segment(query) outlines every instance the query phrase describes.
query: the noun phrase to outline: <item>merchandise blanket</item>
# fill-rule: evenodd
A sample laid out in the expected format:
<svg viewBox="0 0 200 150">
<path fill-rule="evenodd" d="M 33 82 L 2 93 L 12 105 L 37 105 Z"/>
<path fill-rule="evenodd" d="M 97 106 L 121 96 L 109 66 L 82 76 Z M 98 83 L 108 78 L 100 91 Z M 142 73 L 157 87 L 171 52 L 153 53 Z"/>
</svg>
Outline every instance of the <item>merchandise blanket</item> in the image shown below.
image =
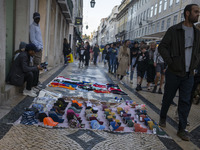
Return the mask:
<svg viewBox="0 0 200 150">
<path fill-rule="evenodd" d="M 14 124 L 19 124 L 34 125 L 55 128 L 80 128 L 100 130 L 104 130 L 116 132 L 144 132 L 150 134 L 166 135 L 164 131 L 160 129 L 156 122 L 149 117 L 147 113 L 146 106 L 143 104 L 138 104 L 131 100 L 127 100 L 119 102 L 103 102 L 96 100 L 91 99 L 87 99 L 80 97 L 64 97 L 60 94 L 54 93 L 43 89 L 39 94 L 38 98 L 35 98 L 33 102 L 29 108 L 26 108 L 23 114 Z"/>
<path fill-rule="evenodd" d="M 95 83 L 84 81 L 82 81 L 74 79 L 66 78 L 62 76 L 58 76 L 52 81 L 47 85 L 50 87 L 58 87 L 67 89 L 71 90 L 88 91 L 92 91 L 96 93 L 110 93 L 122 95 L 127 95 L 124 91 L 123 92 L 117 84 L 112 84 L 106 83 L 108 84 L 99 83 Z"/>
</svg>

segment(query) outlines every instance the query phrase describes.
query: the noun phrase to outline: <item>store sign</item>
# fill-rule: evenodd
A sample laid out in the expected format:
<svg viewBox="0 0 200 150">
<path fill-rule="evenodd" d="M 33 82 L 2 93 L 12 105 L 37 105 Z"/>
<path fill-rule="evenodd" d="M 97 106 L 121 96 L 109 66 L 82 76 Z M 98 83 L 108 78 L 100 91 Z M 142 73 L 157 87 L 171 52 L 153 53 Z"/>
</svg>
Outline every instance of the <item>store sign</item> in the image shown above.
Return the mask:
<svg viewBox="0 0 200 150">
<path fill-rule="evenodd" d="M 75 25 L 82 25 L 82 18 L 78 17 L 76 17 L 75 20 Z"/>
</svg>

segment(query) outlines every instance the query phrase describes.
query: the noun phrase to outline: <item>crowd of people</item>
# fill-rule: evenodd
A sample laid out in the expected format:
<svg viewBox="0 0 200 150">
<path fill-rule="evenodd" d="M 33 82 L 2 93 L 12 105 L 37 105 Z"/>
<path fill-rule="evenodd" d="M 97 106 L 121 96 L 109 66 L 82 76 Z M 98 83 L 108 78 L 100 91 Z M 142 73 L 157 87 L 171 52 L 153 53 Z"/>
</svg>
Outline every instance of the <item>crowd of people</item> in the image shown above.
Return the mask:
<svg viewBox="0 0 200 150">
<path fill-rule="evenodd" d="M 118 78 L 120 83 L 124 84 L 122 80 L 125 75 L 130 74 L 130 83 L 133 84 L 133 76 L 136 69 L 137 71 L 137 85 L 136 90 L 138 91 L 142 90 L 141 85 L 144 77 L 147 81 L 147 89 L 151 91 L 151 84 L 154 83 L 155 85 L 152 91 L 153 93 L 157 92 L 162 94 L 162 87 L 164 80 L 164 74 L 166 67 L 164 61 L 160 55 L 158 51 L 157 44 L 155 41 L 151 42 L 148 46 L 144 41 L 140 42 L 136 41 L 132 43 L 129 39 L 123 42 L 117 42 L 109 44 L 100 47 L 97 43 L 95 46 L 90 46 L 88 42 L 85 43 L 83 42 L 78 46 L 77 51 L 77 59 L 79 59 L 79 67 L 89 66 L 85 64 L 87 60 L 92 64 L 96 65 L 100 62 L 104 63 L 104 66 L 108 66 L 108 72 L 114 75 Z M 158 82 L 160 78 L 159 90 L 157 91 Z M 85 56 L 88 55 L 88 57 Z"/>
</svg>

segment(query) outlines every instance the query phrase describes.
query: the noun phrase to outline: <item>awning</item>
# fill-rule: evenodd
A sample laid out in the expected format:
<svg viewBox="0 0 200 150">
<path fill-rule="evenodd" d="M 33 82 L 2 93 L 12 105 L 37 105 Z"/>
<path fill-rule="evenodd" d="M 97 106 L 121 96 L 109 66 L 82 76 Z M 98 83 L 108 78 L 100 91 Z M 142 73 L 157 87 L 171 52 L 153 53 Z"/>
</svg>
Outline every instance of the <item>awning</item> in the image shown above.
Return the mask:
<svg viewBox="0 0 200 150">
<path fill-rule="evenodd" d="M 147 35 L 140 37 L 142 39 L 148 39 L 157 40 L 161 40 L 165 34 L 167 32 L 165 31 L 161 32 L 158 32 L 153 34 Z"/>
</svg>

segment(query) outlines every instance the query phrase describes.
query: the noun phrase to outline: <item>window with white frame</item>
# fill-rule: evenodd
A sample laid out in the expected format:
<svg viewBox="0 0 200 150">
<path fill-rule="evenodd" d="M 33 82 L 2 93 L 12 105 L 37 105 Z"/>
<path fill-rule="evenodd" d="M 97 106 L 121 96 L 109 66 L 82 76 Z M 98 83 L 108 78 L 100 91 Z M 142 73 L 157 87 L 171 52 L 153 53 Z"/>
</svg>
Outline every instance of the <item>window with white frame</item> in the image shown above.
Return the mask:
<svg viewBox="0 0 200 150">
<path fill-rule="evenodd" d="M 158 14 L 157 13 L 157 10 L 158 4 L 157 3 L 155 4 L 154 15 Z"/>
<path fill-rule="evenodd" d="M 141 13 L 141 17 L 140 21 L 142 21 L 143 17 L 143 13 Z"/>
<path fill-rule="evenodd" d="M 168 9 L 167 8 L 167 0 L 164 0 L 164 10 Z"/>
<path fill-rule="evenodd" d="M 161 31 L 163 31 L 164 30 L 165 20 L 162 20 L 161 27 Z"/>
<path fill-rule="evenodd" d="M 143 20 L 145 20 L 146 16 L 146 9 L 143 14 Z"/>
<path fill-rule="evenodd" d="M 175 15 L 173 21 L 173 25 L 177 24 L 177 15 Z"/>
<path fill-rule="evenodd" d="M 154 33 L 155 29 L 155 24 L 153 24 L 152 27 L 152 33 Z"/>
<path fill-rule="evenodd" d="M 151 8 L 150 17 L 153 17 L 153 5 Z"/>
<path fill-rule="evenodd" d="M 137 23 L 137 17 L 136 15 L 135 22 L 135 26 Z"/>
<path fill-rule="evenodd" d="M 180 0 L 176 0 L 176 4 L 180 2 Z"/>
<path fill-rule="evenodd" d="M 171 22 L 171 18 L 168 18 L 167 21 L 166 29 L 168 29 L 170 26 Z"/>
<path fill-rule="evenodd" d="M 140 21 L 140 13 L 138 16 L 138 24 Z"/>
<path fill-rule="evenodd" d="M 146 20 L 148 20 L 149 16 L 150 9 L 148 7 L 146 15 Z"/>
<path fill-rule="evenodd" d="M 156 32 L 159 32 L 160 25 L 160 21 L 158 22 L 157 23 L 156 28 Z"/>
<path fill-rule="evenodd" d="M 151 28 L 150 24 L 148 27 L 148 34 L 150 34 Z"/>
<path fill-rule="evenodd" d="M 142 28 L 142 37 L 144 34 L 144 28 Z"/>
<path fill-rule="evenodd" d="M 147 27 L 145 27 L 145 35 L 147 35 Z"/>
<path fill-rule="evenodd" d="M 170 0 L 169 7 L 171 7 L 173 3 L 174 0 Z"/>
<path fill-rule="evenodd" d="M 159 13 L 161 13 L 162 9 L 162 0 L 160 0 L 159 5 Z"/>
</svg>

